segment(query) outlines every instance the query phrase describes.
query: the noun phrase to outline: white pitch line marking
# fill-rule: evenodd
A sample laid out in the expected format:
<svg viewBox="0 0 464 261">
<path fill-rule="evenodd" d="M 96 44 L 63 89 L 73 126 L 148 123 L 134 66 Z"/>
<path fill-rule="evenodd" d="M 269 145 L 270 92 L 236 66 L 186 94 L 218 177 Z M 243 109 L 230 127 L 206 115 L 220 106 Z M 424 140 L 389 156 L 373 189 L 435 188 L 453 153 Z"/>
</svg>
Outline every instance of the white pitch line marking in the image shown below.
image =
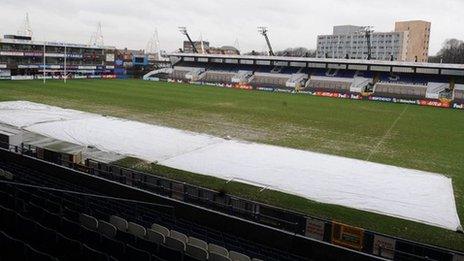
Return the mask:
<svg viewBox="0 0 464 261">
<path fill-rule="evenodd" d="M 366 160 L 369 161 L 373 155 L 377 152 L 380 147 L 384 142 L 391 132 L 403 115 L 407 110 L 409 106 L 405 106 L 405 107 L 398 117 L 395 120 L 390 127 L 376 145 L 371 151 L 368 156 Z"/>
</svg>

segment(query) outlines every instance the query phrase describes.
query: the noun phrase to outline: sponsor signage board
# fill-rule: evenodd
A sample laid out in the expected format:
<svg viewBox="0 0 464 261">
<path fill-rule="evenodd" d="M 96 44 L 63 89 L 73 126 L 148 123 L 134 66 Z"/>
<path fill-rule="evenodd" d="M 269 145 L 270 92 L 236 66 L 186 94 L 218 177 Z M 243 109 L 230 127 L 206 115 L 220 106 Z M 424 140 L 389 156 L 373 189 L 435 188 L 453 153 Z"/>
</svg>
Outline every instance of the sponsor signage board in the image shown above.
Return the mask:
<svg viewBox="0 0 464 261">
<path fill-rule="evenodd" d="M 93 70 L 97 69 L 96 66 L 78 66 L 78 69 L 89 70 Z"/>
<path fill-rule="evenodd" d="M 325 227 L 325 223 L 324 221 L 312 218 L 307 218 L 306 222 L 305 235 L 308 237 L 323 241 L 324 237 Z"/>
<path fill-rule="evenodd" d="M 115 55 L 111 53 L 107 53 L 109 54 L 106 54 L 106 62 L 114 62 L 115 60 Z"/>
<path fill-rule="evenodd" d="M 396 244 L 396 240 L 392 238 L 388 238 L 383 236 L 378 235 L 374 235 L 373 246 L 373 252 L 371 252 L 375 255 L 380 256 L 387 258 L 392 259 L 394 258 Z"/>
<path fill-rule="evenodd" d="M 24 56 L 24 52 L 17 52 L 5 51 L 1 51 L 0 54 L 2 56 Z"/>
<path fill-rule="evenodd" d="M 450 103 L 448 102 L 439 101 L 429 100 L 419 100 L 419 104 L 423 106 L 428 106 L 439 107 L 446 108 L 450 107 Z"/>
<path fill-rule="evenodd" d="M 43 57 L 43 52 L 26 52 L 25 51 L 24 56 L 26 56 L 41 57 Z"/>
<path fill-rule="evenodd" d="M 363 245 L 364 231 L 363 229 L 343 224 L 342 223 L 332 222 L 332 243 L 345 247 L 357 250 L 361 250 Z"/>
<path fill-rule="evenodd" d="M 38 69 L 39 67 L 39 65 L 18 65 L 18 68 L 21 69 Z"/>
<path fill-rule="evenodd" d="M 11 80 L 33 80 L 34 78 L 34 76 L 24 75 L 18 75 L 16 76 L 11 76 Z"/>
<path fill-rule="evenodd" d="M 11 71 L 9 70 L 0 70 L 0 77 L 10 77 L 11 75 Z"/>
</svg>

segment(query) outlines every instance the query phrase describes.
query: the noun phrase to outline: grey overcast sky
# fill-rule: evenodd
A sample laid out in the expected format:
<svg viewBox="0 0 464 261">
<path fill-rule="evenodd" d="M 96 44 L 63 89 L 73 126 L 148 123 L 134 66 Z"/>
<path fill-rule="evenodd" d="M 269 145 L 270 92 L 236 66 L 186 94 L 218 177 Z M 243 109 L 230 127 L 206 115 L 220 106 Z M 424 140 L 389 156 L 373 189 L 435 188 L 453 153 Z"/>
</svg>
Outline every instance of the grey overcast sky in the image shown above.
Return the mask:
<svg viewBox="0 0 464 261">
<path fill-rule="evenodd" d="M 131 0 L 0 0 L 0 33 L 16 33 L 23 23 L 25 12 L 29 13 L 35 40 L 62 41 L 77 43 L 88 43 L 92 32 L 96 31 L 98 21 L 102 23 L 105 45 L 138 49 L 144 49 L 155 28 L 158 28 L 161 49 L 169 51 L 177 50 L 184 39 L 177 29 L 178 26 L 187 26 L 193 38 L 207 40 L 214 46 L 231 45 L 238 39 L 242 51 L 256 50 L 261 51 L 265 49 L 265 42 L 257 31 L 257 26 L 264 25 L 269 27 L 271 41 L 275 49 L 301 46 L 312 49 L 316 47 L 316 35 L 331 33 L 333 25 L 347 24 L 362 25 L 373 25 L 376 31 L 392 31 L 396 20 L 426 20 L 432 22 L 431 45 L 431 54 L 436 53 L 447 38 L 455 38 L 464 39 L 464 14 L 464 0 L 305 0 Z"/>
</svg>

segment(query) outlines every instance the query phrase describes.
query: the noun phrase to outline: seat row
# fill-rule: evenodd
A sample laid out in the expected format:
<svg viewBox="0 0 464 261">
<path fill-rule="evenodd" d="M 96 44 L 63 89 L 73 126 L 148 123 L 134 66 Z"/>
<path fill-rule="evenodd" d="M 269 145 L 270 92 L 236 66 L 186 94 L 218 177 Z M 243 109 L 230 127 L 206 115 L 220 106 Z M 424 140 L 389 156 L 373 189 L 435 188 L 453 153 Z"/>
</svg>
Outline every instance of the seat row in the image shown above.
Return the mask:
<svg viewBox="0 0 464 261">
<path fill-rule="evenodd" d="M 208 247 L 203 247 L 199 250 L 192 246 L 188 246 L 188 238 L 184 241 L 185 247 L 178 247 L 184 249 L 184 253 L 198 251 L 197 256 L 205 256 L 210 259 L 211 253 L 209 245 L 215 245 L 232 250 L 232 257 L 238 253 L 244 253 L 249 256 L 274 260 L 295 260 L 291 254 L 286 254 L 277 249 L 272 249 L 265 246 L 258 245 L 254 242 L 249 242 L 243 239 L 198 225 L 186 220 L 175 218 L 171 214 L 163 213 L 163 209 L 157 208 L 145 203 L 128 202 L 120 199 L 113 199 L 85 194 L 78 194 L 51 190 L 47 188 L 41 189 L 24 186 L 16 186 L 13 193 L 17 202 L 27 202 L 31 211 L 37 212 L 37 216 L 44 217 L 40 221 L 52 228 L 58 229 L 60 224 L 67 221 L 62 218 L 79 223 L 80 213 L 88 215 L 109 223 L 110 215 L 116 215 L 152 230 L 152 224 L 156 223 L 163 226 L 192 237 L 191 242 L 196 238 L 208 243 Z M 68 188 L 75 187 L 76 191 L 84 192 L 88 190 L 55 178 L 33 170 L 23 170 L 17 171 L 13 168 L 9 168 L 15 175 L 15 181 L 41 186 L 41 182 L 47 184 L 54 188 Z M 172 239 L 166 239 L 168 234 L 157 235 L 146 230 L 146 234 L 151 236 L 152 240 L 158 235 L 158 244 L 175 244 Z M 221 253 L 226 257 L 231 258 L 227 254 Z M 12 196 L 6 196 L 11 198 L 7 201 L 12 201 Z M 95 191 L 89 192 L 97 195 Z M 17 172 L 22 173 L 17 176 Z"/>
<path fill-rule="evenodd" d="M 91 216 L 82 213 L 79 218 L 81 224 L 87 228 L 99 232 L 108 237 L 113 237 L 122 239 L 126 241 L 133 242 L 142 249 L 153 253 L 168 252 L 173 249 L 171 257 L 184 255 L 184 259 L 197 260 L 212 260 L 225 261 L 229 260 L 246 261 L 251 261 L 250 257 L 235 251 L 229 251 L 225 248 L 216 244 L 208 243 L 200 239 L 190 236 L 184 234 L 175 230 L 171 230 L 159 224 L 155 223 L 148 229 L 134 222 L 129 222 L 123 218 L 114 215 L 110 216 L 109 222 L 98 220 Z M 160 246 L 168 248 L 169 250 L 160 251 Z M 252 259 L 257 261 L 260 259 Z"/>
</svg>

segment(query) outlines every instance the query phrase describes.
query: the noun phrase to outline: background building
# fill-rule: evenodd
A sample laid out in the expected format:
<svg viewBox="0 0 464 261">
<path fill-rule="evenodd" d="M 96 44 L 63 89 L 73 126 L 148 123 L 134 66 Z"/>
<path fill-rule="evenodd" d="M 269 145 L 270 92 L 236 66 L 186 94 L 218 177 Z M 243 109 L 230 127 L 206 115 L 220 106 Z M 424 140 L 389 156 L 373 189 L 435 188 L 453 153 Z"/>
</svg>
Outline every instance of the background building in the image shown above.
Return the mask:
<svg viewBox="0 0 464 261">
<path fill-rule="evenodd" d="M 44 68 L 48 76 L 62 75 L 64 72 L 66 56 L 66 73 L 77 75 L 95 75 L 112 74 L 114 69 L 115 51 L 115 47 L 98 46 L 57 42 L 43 42 L 33 41 L 31 37 L 23 36 L 8 35 L 4 38 L 0 38 L 0 71 L 2 75 L 6 77 L 20 75 L 26 75 L 30 76 L 43 74 Z M 44 64 L 44 56 L 45 58 L 45 67 Z"/>
<path fill-rule="evenodd" d="M 194 41 L 195 48 L 197 49 L 198 53 L 220 54 L 227 54 L 231 55 L 236 54 L 240 54 L 240 52 L 237 48 L 232 46 L 228 46 L 216 47 L 210 46 L 210 43 L 206 41 Z M 192 47 L 192 44 L 188 41 L 184 41 L 183 44 L 183 52 L 186 53 L 194 53 L 194 51 Z"/>
<path fill-rule="evenodd" d="M 395 32 L 408 32 L 408 36 L 407 51 L 405 59 L 407 61 L 413 61 L 426 62 L 428 61 L 429 43 L 430 37 L 431 23 L 426 21 L 406 21 L 402 22 L 395 22 Z"/>
<path fill-rule="evenodd" d="M 366 31 L 370 31 L 371 59 L 377 60 L 414 61 L 426 62 L 428 57 L 428 50 L 430 34 L 430 23 L 422 21 L 408 21 L 396 23 L 394 32 L 374 32 L 368 27 L 350 25 L 334 26 L 332 35 L 319 35 L 317 41 L 317 57 L 322 58 L 326 57 L 331 58 L 368 59 L 368 39 Z"/>
<path fill-rule="evenodd" d="M 208 48 L 209 50 L 209 42 L 207 41 L 193 41 L 194 45 L 197 50 L 197 51 L 201 53 L 204 48 L 205 52 Z M 194 51 L 192 45 L 189 41 L 184 41 L 183 44 L 183 52 L 188 53 L 194 53 Z"/>
</svg>

